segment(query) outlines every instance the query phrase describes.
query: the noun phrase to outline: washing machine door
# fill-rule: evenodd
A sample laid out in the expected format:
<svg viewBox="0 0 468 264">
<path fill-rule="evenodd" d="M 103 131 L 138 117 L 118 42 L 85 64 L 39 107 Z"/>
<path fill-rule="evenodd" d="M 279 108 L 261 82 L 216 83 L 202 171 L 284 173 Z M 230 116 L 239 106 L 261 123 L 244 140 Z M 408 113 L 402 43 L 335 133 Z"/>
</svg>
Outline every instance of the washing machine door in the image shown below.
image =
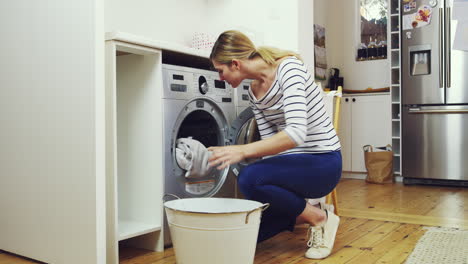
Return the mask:
<svg viewBox="0 0 468 264">
<path fill-rule="evenodd" d="M 218 146 L 222 146 L 228 144 L 227 137 L 228 125 L 226 117 L 220 107 L 212 100 L 204 97 L 194 99 L 188 102 L 179 114 L 177 118 L 172 132 L 171 145 L 171 164 L 172 170 L 166 180 L 166 192 L 174 194 L 183 197 L 209 197 L 215 195 L 222 187 L 226 179 L 229 169 L 219 170 L 214 170 L 211 174 L 204 177 L 192 178 L 185 178 L 186 171 L 180 168 L 177 162 L 175 152 L 177 138 L 192 138 L 202 143 L 205 147 Z"/>
<path fill-rule="evenodd" d="M 229 130 L 229 143 L 235 145 L 239 145 L 251 143 L 257 141 L 261 139 L 258 129 L 254 114 L 251 108 L 247 107 L 239 114 L 237 119 L 233 122 Z M 256 161 L 260 158 L 253 158 L 251 159 L 246 159 L 236 164 L 231 165 L 230 168 L 235 175 L 238 176 L 242 169 L 251 163 Z"/>
</svg>

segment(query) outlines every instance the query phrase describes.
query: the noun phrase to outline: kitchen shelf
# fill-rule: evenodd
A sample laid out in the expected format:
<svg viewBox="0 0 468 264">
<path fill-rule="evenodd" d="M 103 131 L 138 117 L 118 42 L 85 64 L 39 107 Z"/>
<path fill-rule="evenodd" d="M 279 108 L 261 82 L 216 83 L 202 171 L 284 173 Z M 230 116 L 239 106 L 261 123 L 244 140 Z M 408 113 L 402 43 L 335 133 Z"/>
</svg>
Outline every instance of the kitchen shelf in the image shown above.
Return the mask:
<svg viewBox="0 0 468 264">
<path fill-rule="evenodd" d="M 162 121 L 160 98 L 162 98 L 162 55 L 161 50 L 117 40 L 107 40 L 106 45 L 106 150 L 108 154 L 106 162 L 107 233 L 107 263 L 118 263 L 119 257 L 119 245 L 123 243 L 130 246 L 155 251 L 163 251 L 163 204 L 162 200 L 163 188 L 162 139 L 161 125 Z"/>
<path fill-rule="evenodd" d="M 400 123 L 398 122 L 392 122 L 392 137 L 400 137 Z"/>
<path fill-rule="evenodd" d="M 392 85 L 391 90 L 392 99 L 392 103 L 396 104 L 400 104 L 401 100 L 400 93 L 400 86 L 398 85 Z"/>
<path fill-rule="evenodd" d="M 400 153 L 401 147 L 401 120 L 400 116 L 401 108 L 401 66 L 401 54 L 400 50 L 401 36 L 401 27 L 400 23 L 401 19 L 400 14 L 400 0 L 390 0 L 389 17 L 390 22 L 389 29 L 390 33 L 389 35 L 390 39 L 389 43 L 390 53 L 390 75 L 391 87 L 390 91 L 391 95 L 391 109 L 392 117 L 391 121 L 392 131 L 392 145 L 394 153 L 394 157 L 393 168 L 394 174 L 400 174 L 401 168 L 401 157 Z"/>
<path fill-rule="evenodd" d="M 390 18 L 391 24 L 391 33 L 394 34 L 399 34 L 399 27 L 400 29 L 399 22 L 399 16 L 391 16 L 391 20 Z"/>
<path fill-rule="evenodd" d="M 392 120 L 395 119 L 400 119 L 400 105 L 398 104 L 392 104 Z"/>
<path fill-rule="evenodd" d="M 400 45 L 400 34 L 391 34 L 391 45 L 392 49 L 399 49 Z"/>
<path fill-rule="evenodd" d="M 400 12 L 399 11 L 400 9 L 399 0 L 391 0 L 390 3 L 390 13 L 392 14 L 399 15 Z"/>
<path fill-rule="evenodd" d="M 392 84 L 400 84 L 400 69 L 398 68 L 391 68 L 391 78 Z"/>
<path fill-rule="evenodd" d="M 400 155 L 394 155 L 393 158 L 393 166 L 394 174 L 398 174 L 401 175 L 401 171 L 400 167 L 401 157 Z"/>
<path fill-rule="evenodd" d="M 399 58 L 400 55 L 399 52 L 391 52 L 391 67 L 393 68 L 400 67 L 400 63 Z"/>
<path fill-rule="evenodd" d="M 128 239 L 134 237 L 162 230 L 160 225 L 153 225 L 145 223 L 135 221 L 131 221 L 123 220 L 119 219 L 119 225 L 118 227 L 119 231 L 118 240 L 120 241 Z"/>
</svg>

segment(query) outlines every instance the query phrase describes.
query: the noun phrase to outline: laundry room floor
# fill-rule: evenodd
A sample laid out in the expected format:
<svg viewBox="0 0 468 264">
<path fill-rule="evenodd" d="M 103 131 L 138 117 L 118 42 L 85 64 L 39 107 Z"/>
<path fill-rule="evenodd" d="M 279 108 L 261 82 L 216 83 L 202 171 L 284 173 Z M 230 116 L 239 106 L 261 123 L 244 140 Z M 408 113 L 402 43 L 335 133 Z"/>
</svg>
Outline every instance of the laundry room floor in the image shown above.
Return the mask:
<svg viewBox="0 0 468 264">
<path fill-rule="evenodd" d="M 379 185 L 367 183 L 363 180 L 353 179 L 342 179 L 337 188 L 341 220 L 332 255 L 323 260 L 311 260 L 305 258 L 307 228 L 300 226 L 293 233 L 285 232 L 259 244 L 256 249 L 255 264 L 266 263 L 290 264 L 319 263 L 403 263 L 412 251 L 419 239 L 426 231 L 424 226 L 441 226 L 468 229 L 468 211 L 464 205 L 468 202 L 468 189 L 464 188 L 424 186 L 406 186 L 401 183 Z M 121 264 L 134 264 L 138 263 L 147 264 L 171 264 L 176 262 L 174 252 L 171 248 L 162 253 L 152 253 L 131 249 L 121 250 Z"/>
<path fill-rule="evenodd" d="M 352 179 L 342 179 L 339 184 L 337 190 L 341 220 L 332 255 L 322 261 L 305 259 L 307 227 L 299 225 L 293 233 L 285 232 L 259 244 L 256 249 L 255 264 L 266 263 L 291 264 L 316 263 L 403 263 L 412 251 L 418 240 L 425 232 L 424 226 L 441 226 L 468 229 L 468 210 L 465 205 L 468 201 L 468 189 L 464 188 L 424 186 L 406 186 L 400 183 L 380 185 L 374 184 L 367 184 L 364 180 Z M 175 256 L 172 248 L 166 249 L 164 253 L 157 253 L 138 249 L 120 248 L 120 264 L 175 264 Z M 0 251 L 0 263 L 24 264 L 39 263 Z"/>
</svg>

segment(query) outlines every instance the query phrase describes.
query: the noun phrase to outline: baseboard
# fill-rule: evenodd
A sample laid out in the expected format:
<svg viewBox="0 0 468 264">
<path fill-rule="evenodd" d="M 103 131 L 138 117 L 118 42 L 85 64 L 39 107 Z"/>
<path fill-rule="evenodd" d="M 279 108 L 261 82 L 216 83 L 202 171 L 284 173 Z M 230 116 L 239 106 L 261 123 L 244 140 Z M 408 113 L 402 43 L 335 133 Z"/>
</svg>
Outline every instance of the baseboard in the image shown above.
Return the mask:
<svg viewBox="0 0 468 264">
<path fill-rule="evenodd" d="M 367 176 L 367 173 L 361 172 L 343 172 L 342 174 L 342 178 L 349 179 L 356 179 L 365 180 Z M 403 177 L 401 176 L 396 176 L 396 175 L 394 176 L 395 182 L 403 182 Z"/>
<path fill-rule="evenodd" d="M 353 179 L 358 179 L 365 180 L 367 176 L 367 173 L 355 172 L 348 172 L 344 171 L 342 174 L 342 178 Z"/>
</svg>

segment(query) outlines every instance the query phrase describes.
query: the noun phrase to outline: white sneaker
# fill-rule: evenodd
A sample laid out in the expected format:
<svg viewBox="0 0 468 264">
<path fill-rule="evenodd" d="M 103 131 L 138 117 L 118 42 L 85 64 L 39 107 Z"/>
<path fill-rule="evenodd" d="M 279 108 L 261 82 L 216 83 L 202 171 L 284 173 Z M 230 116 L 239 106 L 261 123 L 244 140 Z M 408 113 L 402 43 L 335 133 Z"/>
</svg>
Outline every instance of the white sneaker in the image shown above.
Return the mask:
<svg viewBox="0 0 468 264">
<path fill-rule="evenodd" d="M 319 202 L 319 205 L 322 210 L 327 210 L 333 212 L 334 212 L 334 205 L 332 204 L 328 204 L 324 202 Z"/>
<path fill-rule="evenodd" d="M 325 258 L 331 254 L 333 247 L 337 231 L 339 224 L 339 217 L 331 211 L 327 209 L 327 214 L 328 216 L 327 221 L 324 225 L 320 226 L 311 226 L 309 230 L 310 237 L 307 244 L 310 248 L 306 251 L 305 256 L 306 258 L 315 259 L 321 259 Z"/>
<path fill-rule="evenodd" d="M 334 212 L 334 205 L 332 204 L 328 204 L 323 201 L 321 201 L 317 203 L 312 203 L 308 201 L 311 205 L 318 207 L 323 210 L 328 210 Z M 307 199 L 310 200 L 312 199 Z"/>
</svg>

